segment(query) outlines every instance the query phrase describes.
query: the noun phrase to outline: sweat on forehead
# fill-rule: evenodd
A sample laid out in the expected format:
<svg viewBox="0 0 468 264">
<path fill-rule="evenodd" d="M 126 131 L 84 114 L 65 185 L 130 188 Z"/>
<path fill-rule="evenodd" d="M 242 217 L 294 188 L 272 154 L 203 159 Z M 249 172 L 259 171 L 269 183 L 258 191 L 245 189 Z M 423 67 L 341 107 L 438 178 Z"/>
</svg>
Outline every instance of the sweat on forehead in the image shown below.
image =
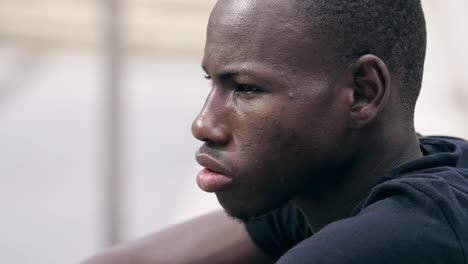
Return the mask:
<svg viewBox="0 0 468 264">
<path fill-rule="evenodd" d="M 288 30 L 300 30 L 299 24 L 304 24 L 304 19 L 297 19 L 298 10 L 292 1 L 286 0 L 273 1 L 257 0 L 219 0 L 216 5 L 210 17 L 209 25 L 219 27 L 229 27 L 230 30 L 234 32 L 259 31 L 266 28 L 272 28 Z"/>
<path fill-rule="evenodd" d="M 214 8 L 213 13 L 224 13 L 222 14 L 227 15 L 232 19 L 242 19 L 249 15 L 261 12 L 261 13 L 275 15 L 284 14 L 291 11 L 295 11 L 295 5 L 293 1 L 287 0 L 266 1 L 264 0 L 218 0 Z"/>
<path fill-rule="evenodd" d="M 294 2 L 286 0 L 273 1 L 233 0 L 220 0 L 216 5 L 211 15 L 208 27 L 204 63 L 223 65 L 227 63 L 246 63 L 254 61 L 274 67 L 279 68 L 302 70 L 313 67 L 314 71 L 309 71 L 309 75 L 321 72 L 328 72 L 328 69 L 322 71 L 324 48 L 317 39 L 309 34 L 306 16 L 298 11 Z"/>
<path fill-rule="evenodd" d="M 304 42 L 309 41 L 315 45 L 305 46 L 302 55 L 317 53 L 322 55 L 314 58 L 322 60 L 321 64 L 325 67 L 334 69 L 338 73 L 360 56 L 367 54 L 373 54 L 381 58 L 391 70 L 394 83 L 398 83 L 400 90 L 400 96 L 406 111 L 411 117 L 421 85 L 426 47 L 426 29 L 424 16 L 420 0 L 274 0 L 219 0 L 210 21 L 210 25 L 230 27 L 232 45 L 240 45 L 249 36 L 257 34 L 272 34 L 269 38 L 263 39 L 272 44 L 286 37 L 292 48 L 297 48 L 292 43 L 300 41 Z M 290 33 L 294 31 L 298 34 L 293 38 Z M 250 45 L 249 49 L 255 49 L 256 45 Z M 276 30 L 266 31 L 272 27 Z"/>
</svg>

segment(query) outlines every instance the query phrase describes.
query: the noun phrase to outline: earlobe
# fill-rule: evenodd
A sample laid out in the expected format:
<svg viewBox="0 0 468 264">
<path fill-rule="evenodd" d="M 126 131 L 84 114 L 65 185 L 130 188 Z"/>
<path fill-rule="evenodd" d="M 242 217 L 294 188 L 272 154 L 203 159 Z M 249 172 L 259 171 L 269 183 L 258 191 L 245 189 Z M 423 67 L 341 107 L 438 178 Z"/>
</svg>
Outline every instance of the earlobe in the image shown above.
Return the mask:
<svg viewBox="0 0 468 264">
<path fill-rule="evenodd" d="M 387 67 L 381 59 L 374 55 L 364 55 L 351 65 L 349 69 L 353 80 L 350 83 L 352 89 L 353 95 L 352 103 L 350 108 L 351 128 L 354 129 L 360 129 L 373 122 L 383 110 L 388 100 L 390 92 L 390 75 Z"/>
</svg>

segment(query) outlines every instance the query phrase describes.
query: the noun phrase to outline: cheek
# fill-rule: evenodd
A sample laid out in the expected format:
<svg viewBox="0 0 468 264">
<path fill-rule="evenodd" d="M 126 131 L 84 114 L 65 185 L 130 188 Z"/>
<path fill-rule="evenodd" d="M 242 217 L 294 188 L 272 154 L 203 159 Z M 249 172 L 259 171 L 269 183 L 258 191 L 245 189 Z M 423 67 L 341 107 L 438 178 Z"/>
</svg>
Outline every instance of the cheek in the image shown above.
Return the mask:
<svg viewBox="0 0 468 264">
<path fill-rule="evenodd" d="M 295 160 L 300 154 L 301 143 L 297 141 L 298 137 L 298 131 L 293 127 L 286 125 L 279 121 L 283 117 L 280 115 L 269 115 L 267 116 L 257 116 L 256 121 L 247 124 L 239 131 L 244 131 L 244 133 L 240 133 L 235 136 L 236 144 L 238 148 L 238 152 L 241 156 L 239 158 L 245 169 L 249 171 L 257 174 L 250 179 L 259 177 L 256 175 L 262 175 L 266 174 L 269 179 L 279 178 L 284 178 L 285 171 L 289 169 L 291 162 Z M 279 176 L 276 174 L 282 174 Z"/>
<path fill-rule="evenodd" d="M 246 144 L 240 144 L 241 152 L 246 154 L 249 159 L 249 167 L 252 166 L 260 167 L 270 175 L 277 177 L 293 176 L 298 178 L 308 177 L 307 175 L 323 171 L 325 166 L 333 159 L 333 154 L 339 147 L 339 141 L 337 136 L 338 130 L 331 117 L 320 113 L 316 115 L 306 113 L 287 111 L 275 116 L 271 115 L 267 117 L 263 117 L 256 122 L 252 124 L 249 130 L 249 135 L 243 142 Z"/>
<path fill-rule="evenodd" d="M 308 172 L 312 172 L 329 158 L 328 151 L 335 148 L 336 131 L 334 122 L 336 118 L 329 112 L 334 112 L 331 104 L 327 104 L 326 100 L 312 103 L 312 100 L 290 100 L 285 103 L 287 99 L 275 100 L 270 97 L 266 104 L 257 105 L 256 109 L 247 109 L 250 111 L 238 112 L 234 111 L 236 121 L 233 128 L 234 151 L 240 169 L 244 173 L 257 173 L 248 180 L 262 180 L 268 176 L 259 179 L 260 175 L 268 174 L 269 179 L 276 178 L 280 180 L 287 174 L 304 174 Z"/>
</svg>

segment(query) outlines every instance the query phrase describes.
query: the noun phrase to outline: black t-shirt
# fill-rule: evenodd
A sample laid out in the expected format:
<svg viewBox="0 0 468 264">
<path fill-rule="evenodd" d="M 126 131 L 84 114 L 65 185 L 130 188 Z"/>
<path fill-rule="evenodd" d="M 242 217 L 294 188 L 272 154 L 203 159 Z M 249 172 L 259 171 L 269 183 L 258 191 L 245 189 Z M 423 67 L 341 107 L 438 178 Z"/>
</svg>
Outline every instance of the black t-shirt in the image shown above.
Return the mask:
<svg viewBox="0 0 468 264">
<path fill-rule="evenodd" d="M 322 264 L 387 263 L 411 264 L 418 263 L 437 263 L 464 264 L 468 262 L 468 142 L 460 139 L 445 137 L 421 137 L 420 141 L 423 158 L 404 164 L 386 175 L 371 189 L 349 217 L 329 224 L 313 235 L 301 213 L 291 202 L 275 211 L 245 223 L 250 236 L 259 247 L 282 264 L 318 263 Z"/>
</svg>

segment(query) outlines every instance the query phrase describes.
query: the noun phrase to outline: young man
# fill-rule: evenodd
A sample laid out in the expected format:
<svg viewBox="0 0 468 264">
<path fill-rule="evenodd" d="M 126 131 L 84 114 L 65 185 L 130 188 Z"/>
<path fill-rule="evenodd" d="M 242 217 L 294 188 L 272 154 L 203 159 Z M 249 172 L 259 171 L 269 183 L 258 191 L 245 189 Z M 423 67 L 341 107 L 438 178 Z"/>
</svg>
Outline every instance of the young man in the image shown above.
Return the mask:
<svg viewBox="0 0 468 264">
<path fill-rule="evenodd" d="M 192 125 L 193 136 L 204 142 L 195 157 L 204 168 L 197 176 L 197 182 L 201 189 L 215 194 L 228 215 L 243 222 L 239 223 L 219 212 L 196 219 L 143 239 L 99 255 L 84 263 L 271 263 L 275 261 L 285 264 L 300 263 L 466 263 L 468 254 L 468 157 L 468 143 L 460 139 L 419 137 L 414 131 L 413 114 L 422 79 L 426 40 L 425 23 L 420 1 L 414 0 L 345 1 L 339 0 L 219 0 L 209 20 L 203 67 L 212 84 L 212 89 L 201 112 Z"/>
</svg>

